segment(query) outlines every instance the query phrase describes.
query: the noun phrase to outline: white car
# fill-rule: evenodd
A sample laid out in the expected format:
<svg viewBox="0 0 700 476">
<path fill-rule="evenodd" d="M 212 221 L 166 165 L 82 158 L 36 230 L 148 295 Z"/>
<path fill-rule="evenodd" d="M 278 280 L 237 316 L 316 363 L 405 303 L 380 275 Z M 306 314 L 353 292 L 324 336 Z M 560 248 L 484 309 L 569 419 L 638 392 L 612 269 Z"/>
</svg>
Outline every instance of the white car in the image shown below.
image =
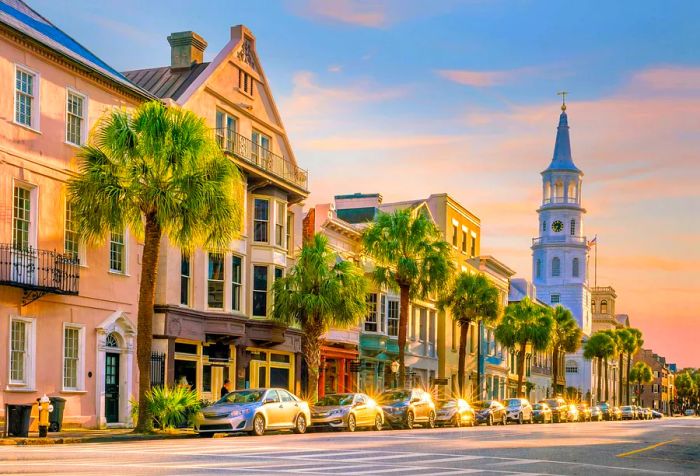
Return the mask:
<svg viewBox="0 0 700 476">
<path fill-rule="evenodd" d="M 527 399 L 517 398 L 512 398 L 504 401 L 503 403 L 506 408 L 507 414 L 507 420 L 519 423 L 520 424 L 533 422 L 533 407 Z"/>
</svg>

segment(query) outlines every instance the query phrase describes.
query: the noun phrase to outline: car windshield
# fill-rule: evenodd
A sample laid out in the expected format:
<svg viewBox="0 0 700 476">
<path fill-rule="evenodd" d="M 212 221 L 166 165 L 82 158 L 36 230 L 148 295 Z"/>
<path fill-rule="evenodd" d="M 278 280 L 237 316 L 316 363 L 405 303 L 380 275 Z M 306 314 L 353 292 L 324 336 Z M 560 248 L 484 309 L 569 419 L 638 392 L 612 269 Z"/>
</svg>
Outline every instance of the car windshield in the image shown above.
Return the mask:
<svg viewBox="0 0 700 476">
<path fill-rule="evenodd" d="M 390 391 L 386 391 L 381 394 L 379 398 L 379 401 L 384 403 L 400 401 L 406 400 L 410 398 L 411 392 L 404 390 L 392 390 Z"/>
<path fill-rule="evenodd" d="M 517 407 L 521 405 L 522 403 L 520 399 L 510 399 L 506 401 L 507 406 L 510 407 Z"/>
<path fill-rule="evenodd" d="M 473 408 L 478 409 L 487 409 L 491 407 L 492 401 L 478 401 L 472 404 Z"/>
<path fill-rule="evenodd" d="M 327 395 L 318 400 L 315 405 L 318 406 L 340 406 L 351 405 L 354 398 L 354 394 L 338 394 L 336 395 Z"/>
<path fill-rule="evenodd" d="M 447 408 L 454 408 L 458 405 L 456 400 L 448 400 L 446 401 L 440 401 L 436 403 L 437 408 L 442 408 L 440 409 Z"/>
<path fill-rule="evenodd" d="M 549 406 L 555 408 L 559 406 L 559 402 L 555 400 L 548 400 L 546 401 Z"/>
<path fill-rule="evenodd" d="M 620 410 L 630 411 L 631 409 L 631 407 L 629 406 L 624 406 L 620 408 L 622 409 Z"/>
<path fill-rule="evenodd" d="M 239 404 L 259 402 L 262 398 L 264 391 L 258 390 L 242 390 L 228 393 L 218 401 L 215 403 L 220 404 Z"/>
<path fill-rule="evenodd" d="M 538 410 L 543 410 L 547 408 L 545 404 L 537 403 L 538 404 L 533 405 L 533 409 Z"/>
</svg>

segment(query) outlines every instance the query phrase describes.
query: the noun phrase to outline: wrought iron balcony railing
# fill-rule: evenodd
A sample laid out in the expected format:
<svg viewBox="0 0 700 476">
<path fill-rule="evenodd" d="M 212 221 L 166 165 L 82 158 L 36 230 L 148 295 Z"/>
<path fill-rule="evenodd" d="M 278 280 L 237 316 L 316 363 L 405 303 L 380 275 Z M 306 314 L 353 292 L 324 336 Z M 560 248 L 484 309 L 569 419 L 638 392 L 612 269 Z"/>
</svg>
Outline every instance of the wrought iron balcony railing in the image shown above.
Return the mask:
<svg viewBox="0 0 700 476">
<path fill-rule="evenodd" d="M 557 235 L 547 236 L 532 238 L 532 245 L 546 244 L 555 243 L 559 244 L 563 243 L 582 244 L 586 244 L 586 236 Z"/>
<path fill-rule="evenodd" d="M 79 260 L 55 251 L 34 249 L 30 247 L 25 249 L 18 248 L 11 244 L 3 243 L 0 246 L 0 285 L 18 287 L 24 290 L 23 304 L 26 304 L 48 293 L 57 294 L 77 295 L 79 282 Z"/>
<path fill-rule="evenodd" d="M 308 189 L 308 172 L 294 164 L 282 156 L 275 154 L 269 150 L 257 144 L 250 139 L 229 129 L 215 129 L 217 141 L 222 149 L 226 152 L 233 154 L 240 159 L 290 183 L 307 191 Z"/>
</svg>

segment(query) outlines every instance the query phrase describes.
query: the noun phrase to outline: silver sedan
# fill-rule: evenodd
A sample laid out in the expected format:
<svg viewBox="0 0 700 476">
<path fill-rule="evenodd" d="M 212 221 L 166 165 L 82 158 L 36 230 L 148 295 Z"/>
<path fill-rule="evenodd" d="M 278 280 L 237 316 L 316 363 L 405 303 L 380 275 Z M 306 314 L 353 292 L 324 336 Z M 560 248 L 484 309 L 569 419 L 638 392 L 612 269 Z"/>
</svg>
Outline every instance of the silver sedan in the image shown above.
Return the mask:
<svg viewBox="0 0 700 476">
<path fill-rule="evenodd" d="M 344 393 L 342 394 L 331 394 L 323 397 L 311 408 L 311 422 L 314 427 L 342 428 L 352 432 L 361 427 L 367 427 L 377 430 L 381 430 L 384 423 L 384 416 L 381 407 L 377 405 L 375 401 L 365 394 L 359 393 Z"/>
<path fill-rule="evenodd" d="M 214 404 L 201 410 L 195 417 L 195 429 L 200 437 L 210 437 L 219 432 L 247 432 L 254 435 L 261 436 L 269 429 L 290 429 L 297 433 L 304 433 L 311 420 L 309 405 L 285 389 L 277 388 L 265 389 L 250 389 L 234 391 L 226 395 Z"/>
</svg>

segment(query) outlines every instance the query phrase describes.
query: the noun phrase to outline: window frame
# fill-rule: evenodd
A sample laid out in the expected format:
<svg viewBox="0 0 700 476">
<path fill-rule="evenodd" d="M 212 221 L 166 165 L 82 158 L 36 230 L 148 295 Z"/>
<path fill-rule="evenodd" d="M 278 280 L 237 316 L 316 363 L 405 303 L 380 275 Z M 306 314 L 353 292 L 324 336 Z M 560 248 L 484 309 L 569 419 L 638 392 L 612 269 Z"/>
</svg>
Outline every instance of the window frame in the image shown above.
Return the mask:
<svg viewBox="0 0 700 476">
<path fill-rule="evenodd" d="M 114 274 L 123 275 L 127 275 L 128 251 L 127 241 L 127 236 L 126 229 L 121 230 L 122 243 L 117 242 L 113 240 L 114 235 L 119 232 L 110 231 L 109 244 L 109 273 Z M 112 267 L 112 254 L 113 250 L 112 248 L 113 244 L 120 245 L 120 243 L 122 247 L 121 254 L 121 261 L 122 269 L 117 269 Z"/>
<path fill-rule="evenodd" d="M 221 148 L 227 151 L 235 152 L 236 137 L 238 126 L 238 117 L 219 108 L 217 108 L 215 112 L 215 134 L 217 142 Z M 219 117 L 222 117 L 222 124 L 219 128 Z M 228 127 L 232 124 L 233 128 Z M 225 135 L 223 131 L 227 131 Z"/>
<path fill-rule="evenodd" d="M 367 309 L 367 314 L 363 322 L 363 332 L 372 333 L 378 333 L 379 327 L 379 312 L 378 307 L 380 299 L 378 297 L 378 293 L 368 293 L 366 297 Z M 367 328 L 368 324 L 374 325 L 374 330 Z M 373 319 L 369 318 L 373 315 Z"/>
<path fill-rule="evenodd" d="M 269 278 L 270 270 L 270 264 L 262 264 L 254 263 L 252 266 L 252 289 L 251 316 L 254 318 L 266 318 L 268 313 L 270 301 L 269 303 L 270 280 Z M 256 289 L 255 276 L 255 272 L 256 268 L 265 268 L 265 290 L 260 289 Z M 255 299 L 256 293 L 260 294 L 264 294 L 265 300 L 265 314 L 255 314 Z"/>
<path fill-rule="evenodd" d="M 205 289 L 205 301 L 207 310 L 223 311 L 225 310 L 226 300 L 225 296 L 226 282 L 226 254 L 222 252 L 212 252 L 208 251 L 206 254 Z M 210 283 L 221 283 L 221 307 L 216 307 L 211 305 L 210 296 Z M 221 259 L 221 263 L 222 267 L 221 272 L 221 279 L 214 279 L 210 278 L 211 273 L 210 272 L 211 268 L 210 264 L 212 255 L 218 255 Z"/>
<path fill-rule="evenodd" d="M 550 304 L 560 304 L 561 302 L 561 295 L 558 293 L 553 293 L 551 294 L 550 295 Z"/>
<path fill-rule="evenodd" d="M 275 202 L 271 198 L 253 197 L 253 211 L 252 215 L 253 221 L 253 243 L 257 243 L 270 244 L 270 202 Z M 267 217 L 263 219 L 257 217 L 257 207 L 256 205 L 258 201 L 267 203 Z M 255 226 L 259 223 L 264 223 L 265 225 L 264 240 L 259 240 L 257 234 L 257 227 Z"/>
<path fill-rule="evenodd" d="M 21 64 L 15 63 L 14 67 L 13 88 L 13 109 L 12 122 L 21 127 L 40 133 L 41 103 L 41 75 L 36 71 Z M 17 75 L 19 71 L 23 72 L 33 77 L 33 90 L 31 96 L 32 101 L 31 106 L 30 125 L 17 121 L 17 108 L 18 104 L 17 97 L 17 93 L 26 94 L 17 89 Z"/>
<path fill-rule="evenodd" d="M 393 337 L 398 337 L 399 332 L 400 320 L 400 298 L 396 297 L 391 297 L 387 296 L 385 300 L 386 302 L 386 309 L 385 313 L 386 319 L 386 332 L 388 336 Z M 395 318 L 390 315 L 390 311 L 395 304 L 396 312 Z M 394 321 L 395 321 L 396 334 L 392 334 L 390 330 Z"/>
<path fill-rule="evenodd" d="M 556 256 L 552 258 L 551 263 L 551 276 L 554 277 L 560 277 L 561 275 L 561 259 Z M 555 265 L 556 262 L 556 267 Z"/>
<path fill-rule="evenodd" d="M 576 221 L 575 219 L 571 219 L 570 222 L 570 236 L 576 236 Z"/>
<path fill-rule="evenodd" d="M 243 293 L 244 257 L 234 253 L 231 257 L 230 261 L 231 265 L 231 312 L 243 312 Z M 235 281 L 236 273 L 235 274 L 236 267 L 234 263 L 235 258 L 239 260 L 237 267 L 238 267 L 238 282 Z M 237 292 L 237 298 L 238 306 L 234 307 L 236 300 L 233 295 Z"/>
<path fill-rule="evenodd" d="M 27 183 L 15 180 L 13 184 L 12 207 L 11 237 L 13 248 L 16 247 L 16 228 L 15 223 L 17 219 L 15 202 L 17 198 L 16 191 L 21 190 L 28 192 L 28 202 L 29 206 L 28 215 L 29 216 L 27 234 L 27 248 L 36 248 L 37 244 L 38 192 L 38 187 Z"/>
<path fill-rule="evenodd" d="M 580 277 L 580 261 L 578 257 L 574 257 L 572 260 L 572 277 L 576 278 Z"/>
<path fill-rule="evenodd" d="M 77 231 L 73 229 L 75 224 L 73 217 L 72 205 L 70 201 L 66 199 L 65 202 L 64 225 L 64 254 L 72 259 L 76 259 L 82 264 L 81 253 L 81 249 L 79 237 Z M 73 250 L 69 249 L 69 242 L 74 243 L 75 249 Z"/>
<path fill-rule="evenodd" d="M 280 201 L 275 201 L 275 245 L 282 248 L 286 248 L 286 235 L 287 207 L 287 203 Z"/>
<path fill-rule="evenodd" d="M 272 152 L 272 137 L 269 135 L 257 129 L 253 129 L 251 132 L 251 137 L 252 147 L 250 152 L 251 154 L 251 158 L 255 164 L 263 168 L 267 168 L 268 155 Z M 267 141 L 267 146 L 263 145 L 265 138 Z"/>
<path fill-rule="evenodd" d="M 7 355 L 7 390 L 27 391 L 31 391 L 35 390 L 36 363 L 36 318 L 13 315 L 9 316 Z M 25 344 L 23 364 L 24 380 L 12 380 L 12 324 L 16 321 L 22 322 L 25 326 Z"/>
<path fill-rule="evenodd" d="M 61 371 L 62 378 L 61 382 L 62 388 L 62 392 L 85 392 L 85 325 L 78 323 L 68 323 L 64 322 L 62 336 L 62 373 Z M 78 336 L 77 343 L 78 345 L 76 361 L 76 386 L 72 387 L 66 386 L 66 331 L 69 329 L 78 331 Z"/>
<path fill-rule="evenodd" d="M 180 306 L 191 307 L 192 303 L 192 254 L 181 250 L 180 259 Z M 183 265 L 185 261 L 185 257 L 187 262 L 187 274 L 183 274 Z M 183 280 L 187 280 L 187 288 L 185 293 L 183 293 Z M 183 302 L 183 296 L 187 298 L 187 302 Z"/>
<path fill-rule="evenodd" d="M 65 135 L 64 137 L 65 143 L 73 146 L 80 147 L 85 144 L 87 133 L 87 128 L 88 96 L 85 94 L 71 87 L 66 87 L 65 114 Z M 80 118 L 80 143 L 76 143 L 70 140 L 69 139 L 69 116 L 72 115 Z M 70 95 L 78 96 L 82 101 L 82 116 L 77 116 L 69 111 L 68 103 Z"/>
</svg>

